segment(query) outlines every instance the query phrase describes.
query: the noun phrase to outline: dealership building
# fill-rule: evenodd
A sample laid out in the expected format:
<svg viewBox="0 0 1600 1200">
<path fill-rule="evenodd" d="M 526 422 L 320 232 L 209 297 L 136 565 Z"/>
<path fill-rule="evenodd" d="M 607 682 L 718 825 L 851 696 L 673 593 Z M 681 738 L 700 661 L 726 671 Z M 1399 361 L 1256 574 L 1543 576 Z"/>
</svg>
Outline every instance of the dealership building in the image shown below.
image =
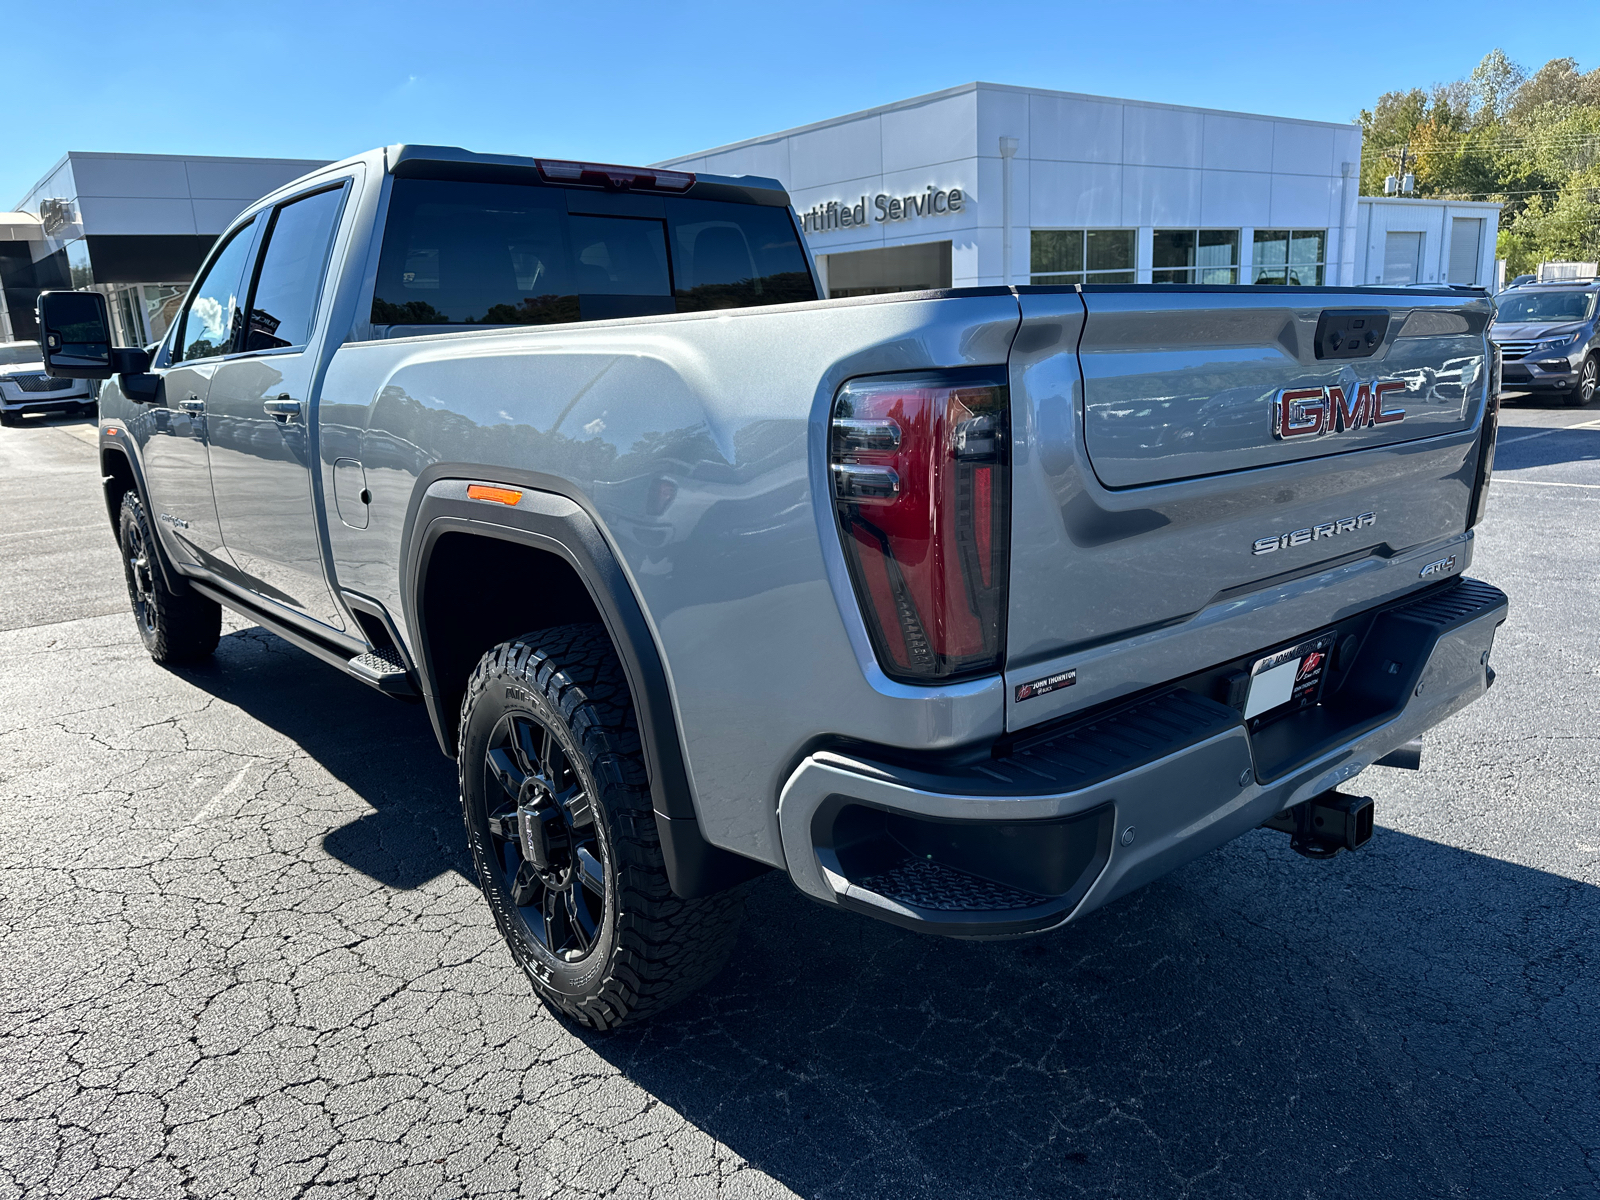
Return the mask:
<svg viewBox="0 0 1600 1200">
<path fill-rule="evenodd" d="M 1406 198 L 1357 197 L 1362 136 L 1359 127 L 983 83 L 974 83 L 673 159 L 664 164 L 707 173 L 774 177 L 789 189 L 829 293 L 836 296 L 992 284 L 1153 283 L 1349 285 L 1448 282 L 1494 287 L 1498 205 Z M 45 287 L 92 287 L 107 294 L 120 343 L 142 345 L 163 335 L 187 285 L 218 234 L 249 202 L 324 163 L 307 160 L 75 153 L 64 156 L 10 213 L 0 213 L 0 341 L 35 337 L 34 300 Z"/>
<path fill-rule="evenodd" d="M 272 159 L 72 152 L 64 156 L 16 206 L 16 212 L 0 213 L 0 340 L 33 340 L 36 336 L 34 304 L 41 289 L 90 286 L 107 294 L 119 345 L 143 345 L 162 336 L 207 250 L 232 219 L 250 203 L 287 182 L 323 164 L 324 160 Z"/>
<path fill-rule="evenodd" d="M 973 83 L 666 161 L 681 170 L 772 176 L 789 188 L 831 295 L 993 284 L 1165 283 L 1346 285 L 1379 281 L 1387 236 L 1383 219 L 1358 231 L 1360 127 L 991 84 Z M 1493 277 L 1493 206 L 1467 206 L 1459 216 L 1478 225 L 1446 219 L 1427 250 L 1402 236 L 1404 247 L 1416 249 L 1414 282 L 1452 281 L 1489 285 Z M 1439 238 L 1477 236 L 1471 280 L 1448 268 L 1466 261 Z M 1362 239 L 1370 229 L 1379 242 L 1376 259 Z"/>
</svg>

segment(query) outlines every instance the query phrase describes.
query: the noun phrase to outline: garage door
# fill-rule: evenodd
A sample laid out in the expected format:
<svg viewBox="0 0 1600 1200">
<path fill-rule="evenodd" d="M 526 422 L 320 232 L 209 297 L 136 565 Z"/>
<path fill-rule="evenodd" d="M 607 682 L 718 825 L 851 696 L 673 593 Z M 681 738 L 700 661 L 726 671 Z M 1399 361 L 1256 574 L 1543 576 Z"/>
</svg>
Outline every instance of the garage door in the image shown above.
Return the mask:
<svg viewBox="0 0 1600 1200">
<path fill-rule="evenodd" d="M 1396 286 L 1418 282 L 1422 236 L 1421 232 L 1388 232 L 1386 236 L 1384 266 L 1381 282 L 1387 285 Z"/>
<path fill-rule="evenodd" d="M 1482 222 L 1480 218 L 1452 218 L 1451 240 L 1449 258 L 1448 283 L 1473 286 L 1478 280 L 1479 252 Z"/>
</svg>

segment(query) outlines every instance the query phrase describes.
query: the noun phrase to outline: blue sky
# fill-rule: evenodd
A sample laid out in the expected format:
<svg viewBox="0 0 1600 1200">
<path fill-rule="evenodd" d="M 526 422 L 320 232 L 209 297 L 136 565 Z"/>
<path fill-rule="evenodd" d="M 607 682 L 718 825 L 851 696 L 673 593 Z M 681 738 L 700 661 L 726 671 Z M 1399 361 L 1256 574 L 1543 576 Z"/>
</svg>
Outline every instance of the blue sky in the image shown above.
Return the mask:
<svg viewBox="0 0 1600 1200">
<path fill-rule="evenodd" d="M 1460 78 L 1497 44 L 1531 70 L 1552 57 L 1574 55 L 1585 70 L 1600 64 L 1600 3 L 1427 2 L 1339 5 L 1225 0 L 1221 3 L 893 2 L 513 4 L 485 0 L 292 3 L 73 3 L 19 3 L 6 15 L 8 110 L 0 143 L 0 204 L 11 205 L 67 150 L 333 158 L 393 142 L 447 143 L 478 150 L 644 163 L 979 79 L 996 82 L 1323 120 L 1350 120 L 1382 91 Z"/>
</svg>

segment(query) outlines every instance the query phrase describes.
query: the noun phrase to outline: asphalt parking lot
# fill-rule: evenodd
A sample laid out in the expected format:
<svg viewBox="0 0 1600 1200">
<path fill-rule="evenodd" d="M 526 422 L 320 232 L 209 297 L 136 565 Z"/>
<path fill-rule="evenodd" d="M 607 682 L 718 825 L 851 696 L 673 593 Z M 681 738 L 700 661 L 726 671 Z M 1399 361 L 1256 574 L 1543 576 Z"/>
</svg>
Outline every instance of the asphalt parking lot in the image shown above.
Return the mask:
<svg viewBox="0 0 1600 1200">
<path fill-rule="evenodd" d="M 395 704 L 231 615 L 213 665 L 170 671 L 149 662 L 135 633 L 96 478 L 92 425 L 53 419 L 0 433 L 0 1197 L 648 1196 L 1571 1197 L 1600 1195 L 1600 411 L 1508 407 L 1492 497 L 1472 570 L 1513 597 L 1495 652 L 1498 686 L 1429 737 L 1421 773 L 1374 769 L 1352 785 L 1377 797 L 1379 833 L 1368 850 L 1320 864 L 1297 859 L 1280 833 L 1253 833 L 1063 931 L 1019 943 L 938 941 L 820 908 L 775 875 L 757 881 L 734 960 L 715 984 L 653 1024 L 607 1037 L 573 1032 L 532 998 L 467 874 L 451 764 L 437 753 L 420 709 Z"/>
</svg>

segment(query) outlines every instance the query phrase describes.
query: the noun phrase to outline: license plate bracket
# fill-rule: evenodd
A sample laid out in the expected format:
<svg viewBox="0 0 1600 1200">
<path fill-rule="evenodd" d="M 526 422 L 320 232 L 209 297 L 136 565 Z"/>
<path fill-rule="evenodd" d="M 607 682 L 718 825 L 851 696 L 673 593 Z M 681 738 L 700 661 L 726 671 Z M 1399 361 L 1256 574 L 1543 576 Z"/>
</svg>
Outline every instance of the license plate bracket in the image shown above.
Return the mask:
<svg viewBox="0 0 1600 1200">
<path fill-rule="evenodd" d="M 1335 636 L 1330 633 L 1310 638 L 1256 660 L 1252 665 L 1244 712 L 1245 719 L 1253 730 L 1265 722 L 1317 703 L 1321 690 Z"/>
</svg>

